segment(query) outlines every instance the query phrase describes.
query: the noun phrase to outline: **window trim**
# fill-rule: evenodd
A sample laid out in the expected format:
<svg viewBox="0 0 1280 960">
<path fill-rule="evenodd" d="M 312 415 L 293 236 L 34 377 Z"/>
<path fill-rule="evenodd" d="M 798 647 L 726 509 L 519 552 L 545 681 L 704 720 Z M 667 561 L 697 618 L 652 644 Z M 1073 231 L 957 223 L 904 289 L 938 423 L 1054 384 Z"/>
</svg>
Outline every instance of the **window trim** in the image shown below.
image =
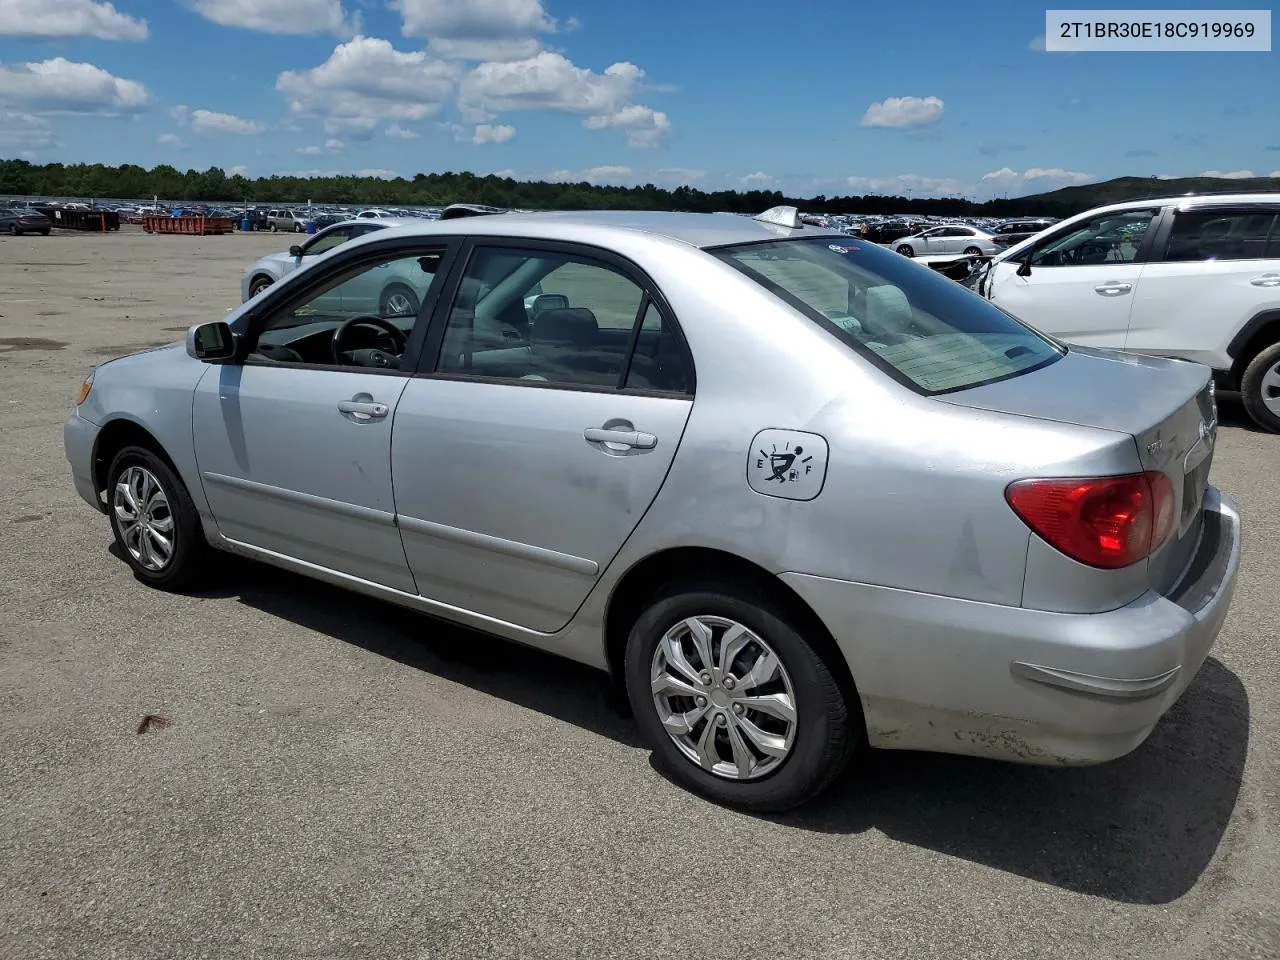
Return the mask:
<svg viewBox="0 0 1280 960">
<path fill-rule="evenodd" d="M 339 233 L 344 228 L 351 229 L 351 223 L 343 222 L 325 228 L 311 237 L 302 245 L 303 257 L 319 255 L 309 249 L 318 244 L 322 239 L 326 239 L 333 234 Z M 320 253 L 335 249 L 356 237 L 352 232 L 347 239 Z"/>
<path fill-rule="evenodd" d="M 386 240 L 345 250 L 340 246 L 332 257 L 326 259 L 323 267 L 303 268 L 288 275 L 285 280 L 269 287 L 262 303 L 237 318 L 232 329 L 237 342 L 237 352 L 230 365 L 353 372 L 375 375 L 412 377 L 417 369 L 432 317 L 446 282 L 453 269 L 461 239 L 455 235 L 417 235 Z M 284 310 L 293 308 L 322 289 L 334 274 L 411 255 L 408 251 L 425 251 L 443 250 L 441 264 L 433 278 L 417 314 L 402 359 L 404 365 L 394 369 L 343 365 L 250 360 L 250 348 L 268 320 Z"/>
<path fill-rule="evenodd" d="M 413 376 L 417 378 L 500 384 L 538 389 L 558 389 L 588 392 L 692 399 L 696 394 L 696 366 L 687 340 L 673 310 L 658 286 L 637 263 L 609 249 L 589 244 L 514 236 L 485 234 L 466 237 L 458 251 L 447 283 L 441 288 Z M 639 287 L 642 294 L 633 323 L 621 378 L 613 387 L 548 381 L 533 381 L 440 371 L 438 367 L 449 319 L 463 280 L 477 251 L 489 249 L 556 254 L 601 262 L 616 270 Z M 653 302 L 676 341 L 686 370 L 687 388 L 681 391 L 664 391 L 625 387 L 625 378 L 630 369 L 639 326 L 643 321 L 645 306 Z"/>
</svg>

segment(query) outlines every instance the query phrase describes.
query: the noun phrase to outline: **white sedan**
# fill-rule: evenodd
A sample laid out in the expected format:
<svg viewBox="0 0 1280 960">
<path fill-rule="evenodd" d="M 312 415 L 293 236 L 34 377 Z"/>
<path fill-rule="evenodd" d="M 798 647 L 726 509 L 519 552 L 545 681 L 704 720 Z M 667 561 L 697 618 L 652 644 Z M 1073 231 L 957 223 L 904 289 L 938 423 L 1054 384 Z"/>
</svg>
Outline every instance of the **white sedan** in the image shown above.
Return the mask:
<svg viewBox="0 0 1280 960">
<path fill-rule="evenodd" d="M 288 251 L 266 255 L 254 263 L 241 279 L 242 302 L 246 302 L 296 269 L 314 262 L 319 257 L 329 253 L 351 240 L 388 227 L 399 226 L 416 222 L 411 219 L 383 218 L 343 221 L 321 230 L 302 243 L 293 245 Z"/>
<path fill-rule="evenodd" d="M 992 256 L 1004 250 L 995 241 L 991 234 L 977 228 L 961 224 L 948 224 L 924 230 L 919 233 L 898 239 L 891 245 L 900 254 L 910 257 L 924 255 L 947 254 L 975 256 Z"/>
</svg>

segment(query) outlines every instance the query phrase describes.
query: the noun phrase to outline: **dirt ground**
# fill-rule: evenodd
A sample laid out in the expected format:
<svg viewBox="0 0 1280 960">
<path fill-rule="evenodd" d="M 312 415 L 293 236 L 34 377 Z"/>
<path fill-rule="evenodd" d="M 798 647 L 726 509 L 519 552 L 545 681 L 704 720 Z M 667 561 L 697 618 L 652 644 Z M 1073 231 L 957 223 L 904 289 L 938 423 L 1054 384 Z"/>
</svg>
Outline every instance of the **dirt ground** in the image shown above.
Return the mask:
<svg viewBox="0 0 1280 960">
<path fill-rule="evenodd" d="M 232 563 L 205 591 L 181 597 L 141 587 L 113 552 L 107 523 L 74 494 L 60 436 L 82 377 L 105 358 L 178 339 L 190 323 L 218 317 L 239 302 L 239 277 L 256 256 L 288 246 L 284 236 L 153 237 L 129 228 L 119 233 L 0 239 L 0 832 L 0 959 L 567 957 L 1194 958 L 1280 957 L 1280 672 L 1277 573 L 1280 569 L 1280 437 L 1255 432 L 1229 397 L 1212 480 L 1237 499 L 1245 519 L 1246 558 L 1234 606 L 1210 661 L 1148 742 L 1127 758 L 1094 769 L 1050 770 L 920 754 L 876 755 L 816 804 L 788 817 L 759 818 L 714 807 L 676 788 L 654 771 L 630 721 L 612 710 L 602 678 L 585 669 L 248 563 Z M 136 733 L 145 714 L 162 714 L 170 724 Z"/>
</svg>

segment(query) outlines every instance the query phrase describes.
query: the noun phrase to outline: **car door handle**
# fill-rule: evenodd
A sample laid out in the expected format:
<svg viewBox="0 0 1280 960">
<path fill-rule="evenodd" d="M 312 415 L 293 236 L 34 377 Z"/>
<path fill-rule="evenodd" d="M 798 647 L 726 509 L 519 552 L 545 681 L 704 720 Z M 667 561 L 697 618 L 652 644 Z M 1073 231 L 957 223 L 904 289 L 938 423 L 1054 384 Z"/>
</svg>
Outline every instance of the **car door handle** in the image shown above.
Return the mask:
<svg viewBox="0 0 1280 960">
<path fill-rule="evenodd" d="M 1249 281 L 1252 285 L 1262 287 L 1280 287 L 1280 274 L 1270 273 L 1259 276 Z"/>
<path fill-rule="evenodd" d="M 657 437 L 651 433 L 600 428 L 586 428 L 583 435 L 589 442 L 605 444 L 623 448 L 651 449 L 657 445 Z"/>
<path fill-rule="evenodd" d="M 1094 287 L 1096 293 L 1106 296 L 1112 296 L 1127 293 L 1132 290 L 1132 284 L 1125 282 L 1111 281 Z"/>
<path fill-rule="evenodd" d="M 363 421 L 385 418 L 390 410 L 386 404 L 370 400 L 354 399 L 338 402 L 338 410 L 345 414 L 349 414 L 352 419 Z"/>
</svg>

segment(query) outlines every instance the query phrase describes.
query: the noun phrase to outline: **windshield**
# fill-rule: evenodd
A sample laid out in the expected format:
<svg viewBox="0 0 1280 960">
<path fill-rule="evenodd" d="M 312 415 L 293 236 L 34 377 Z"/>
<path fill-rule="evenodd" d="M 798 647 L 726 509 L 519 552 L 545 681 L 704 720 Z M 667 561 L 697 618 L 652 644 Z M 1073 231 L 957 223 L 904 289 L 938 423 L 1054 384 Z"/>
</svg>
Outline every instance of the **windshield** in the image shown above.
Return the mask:
<svg viewBox="0 0 1280 960">
<path fill-rule="evenodd" d="M 1064 349 L 948 278 L 877 246 L 832 236 L 740 245 L 709 250 L 811 318 L 901 382 L 929 395 L 950 392 L 1020 375 L 1053 362 L 1064 353 Z"/>
</svg>

